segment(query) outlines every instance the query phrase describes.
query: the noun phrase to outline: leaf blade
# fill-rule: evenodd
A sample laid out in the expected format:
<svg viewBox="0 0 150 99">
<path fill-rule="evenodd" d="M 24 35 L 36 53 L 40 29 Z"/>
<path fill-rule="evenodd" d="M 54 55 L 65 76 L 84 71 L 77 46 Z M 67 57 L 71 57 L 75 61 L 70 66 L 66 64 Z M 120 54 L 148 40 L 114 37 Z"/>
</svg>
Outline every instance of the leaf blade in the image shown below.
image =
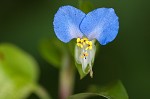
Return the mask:
<svg viewBox="0 0 150 99">
<path fill-rule="evenodd" d="M 119 79 L 118 81 L 112 82 L 114 83 L 109 84 L 106 86 L 104 86 L 94 92 L 94 90 L 91 94 L 91 92 L 87 93 L 81 93 L 74 95 L 71 96 L 67 99 L 85 99 L 89 97 L 96 96 L 105 97 L 103 98 L 110 99 L 129 99 L 126 91 L 123 85 Z M 96 87 L 95 87 L 96 89 L 98 88 Z"/>
</svg>

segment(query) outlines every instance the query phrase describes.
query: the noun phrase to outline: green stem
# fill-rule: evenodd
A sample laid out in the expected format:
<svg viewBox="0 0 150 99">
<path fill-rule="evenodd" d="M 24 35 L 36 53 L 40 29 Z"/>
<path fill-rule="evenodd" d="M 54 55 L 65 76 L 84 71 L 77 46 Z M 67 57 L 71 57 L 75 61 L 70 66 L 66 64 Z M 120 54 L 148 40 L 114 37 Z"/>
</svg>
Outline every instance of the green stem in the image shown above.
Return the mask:
<svg viewBox="0 0 150 99">
<path fill-rule="evenodd" d="M 62 67 L 60 71 L 59 86 L 59 98 L 61 99 L 65 99 L 72 94 L 74 85 L 74 81 L 75 75 L 74 67 L 71 65 L 70 60 L 68 55 L 65 55 L 63 59 L 63 62 Z"/>
</svg>

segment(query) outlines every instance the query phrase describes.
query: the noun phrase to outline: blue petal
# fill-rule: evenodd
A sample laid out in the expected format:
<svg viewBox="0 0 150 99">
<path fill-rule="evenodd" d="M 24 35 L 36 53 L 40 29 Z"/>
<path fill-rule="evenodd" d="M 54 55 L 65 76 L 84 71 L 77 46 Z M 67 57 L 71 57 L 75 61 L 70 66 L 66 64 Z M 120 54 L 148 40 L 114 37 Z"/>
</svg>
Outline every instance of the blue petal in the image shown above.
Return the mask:
<svg viewBox="0 0 150 99">
<path fill-rule="evenodd" d="M 84 17 L 85 17 L 85 13 L 84 13 L 80 10 L 71 6 L 63 6 L 62 8 L 61 6 L 55 15 L 53 24 L 54 26 L 54 30 L 56 35 L 61 41 L 65 42 L 69 42 L 71 39 L 79 37 L 82 38 L 83 34 L 83 32 L 82 34 L 79 28 L 79 25 Z"/>
<path fill-rule="evenodd" d="M 108 43 L 109 42 L 113 41 L 117 35 L 118 34 L 119 24 L 117 15 L 115 13 L 113 8 L 99 8 L 87 14 L 86 16 L 83 20 L 80 26 L 80 30 L 90 39 L 91 39 L 91 40 L 96 38 L 99 42 L 100 44 L 104 45 Z"/>
</svg>

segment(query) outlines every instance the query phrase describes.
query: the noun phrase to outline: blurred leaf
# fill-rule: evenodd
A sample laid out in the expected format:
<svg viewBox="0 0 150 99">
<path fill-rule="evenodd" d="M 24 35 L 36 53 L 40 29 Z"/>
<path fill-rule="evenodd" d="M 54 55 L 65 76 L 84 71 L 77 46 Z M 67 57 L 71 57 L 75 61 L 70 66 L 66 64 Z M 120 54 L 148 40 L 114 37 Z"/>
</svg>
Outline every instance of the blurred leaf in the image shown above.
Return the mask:
<svg viewBox="0 0 150 99">
<path fill-rule="evenodd" d="M 36 61 L 33 58 L 33 57 L 28 54 L 17 47 L 11 44 L 6 44 L 0 44 L 0 99 L 23 99 L 27 97 L 34 90 L 35 84 L 38 79 L 38 70 Z"/>
<path fill-rule="evenodd" d="M 86 13 L 90 12 L 94 7 L 92 3 L 88 0 L 79 0 L 79 6 L 80 10 L 81 10 Z"/>
<path fill-rule="evenodd" d="M 96 96 L 105 97 L 107 99 L 128 99 L 128 96 L 126 91 L 122 83 L 120 82 L 122 81 L 115 81 L 105 86 L 97 88 L 99 87 L 95 86 L 93 89 L 92 87 L 92 91 L 94 92 L 90 93 L 92 92 L 88 93 L 81 93 L 74 95 L 71 96 L 67 99 L 87 99 L 89 97 Z"/>
<path fill-rule="evenodd" d="M 51 39 L 45 39 L 41 40 L 40 45 L 40 49 L 39 49 L 42 56 L 47 62 L 58 68 L 59 67 L 61 66 L 63 54 L 65 53 L 66 49 L 65 47 L 66 45 L 57 39 L 55 38 Z"/>
</svg>

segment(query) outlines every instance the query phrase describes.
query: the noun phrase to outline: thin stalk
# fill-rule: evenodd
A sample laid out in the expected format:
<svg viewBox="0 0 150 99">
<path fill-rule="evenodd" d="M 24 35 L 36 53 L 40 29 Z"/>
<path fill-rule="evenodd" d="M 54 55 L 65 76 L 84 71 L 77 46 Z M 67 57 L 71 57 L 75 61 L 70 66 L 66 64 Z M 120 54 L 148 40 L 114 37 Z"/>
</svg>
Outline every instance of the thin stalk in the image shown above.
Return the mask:
<svg viewBox="0 0 150 99">
<path fill-rule="evenodd" d="M 62 69 L 61 67 L 59 78 L 60 76 L 59 81 L 59 99 L 67 99 L 67 97 L 71 95 L 73 91 L 74 85 L 75 74 L 74 67 L 71 65 L 70 60 L 68 55 L 65 55 L 63 59 Z"/>
</svg>

